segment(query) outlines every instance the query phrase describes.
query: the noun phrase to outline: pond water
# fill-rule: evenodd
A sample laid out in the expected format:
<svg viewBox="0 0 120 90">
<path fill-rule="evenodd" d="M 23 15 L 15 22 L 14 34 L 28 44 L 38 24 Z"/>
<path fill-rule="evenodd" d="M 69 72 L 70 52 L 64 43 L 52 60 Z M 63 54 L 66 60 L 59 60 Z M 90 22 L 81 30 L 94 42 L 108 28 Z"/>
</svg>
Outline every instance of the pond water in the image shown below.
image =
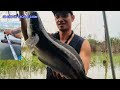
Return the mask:
<svg viewBox="0 0 120 90">
<path fill-rule="evenodd" d="M 3 32 L 0 32 L 0 56 L 0 60 L 7 60 L 12 59 L 10 60 L 14 59 L 10 48 L 9 45 L 10 44 L 4 43 L 2 43 L 1 40 L 5 39 L 4 38 L 4 36 Z M 21 53 L 21 47 L 22 46 L 13 44 L 13 47 L 17 55 L 20 55 Z M 13 41 L 18 42 L 19 42 L 20 44 L 21 40 L 14 37 L 10 35 L 9 34 L 9 39 Z"/>
<path fill-rule="evenodd" d="M 95 66 L 90 68 L 88 73 L 87 76 L 92 78 L 95 79 L 113 79 L 112 72 L 111 73 L 111 69 L 110 65 L 107 69 L 107 73 L 105 70 L 105 67 L 101 65 L 97 65 Z M 116 79 L 120 79 L 120 66 L 118 67 L 116 67 L 115 70 Z"/>
</svg>

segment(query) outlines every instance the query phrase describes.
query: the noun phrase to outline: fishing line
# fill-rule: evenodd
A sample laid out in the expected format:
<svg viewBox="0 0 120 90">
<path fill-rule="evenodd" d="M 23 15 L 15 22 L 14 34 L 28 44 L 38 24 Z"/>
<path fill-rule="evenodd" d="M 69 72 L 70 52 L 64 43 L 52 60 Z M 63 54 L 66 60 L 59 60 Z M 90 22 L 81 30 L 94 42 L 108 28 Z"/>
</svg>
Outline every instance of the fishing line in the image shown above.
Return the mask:
<svg viewBox="0 0 120 90">
<path fill-rule="evenodd" d="M 5 34 L 5 37 L 7 40 L 11 50 L 14 58 L 15 60 L 19 60 L 18 59 L 17 55 L 12 45 L 10 39 L 9 41 L 9 37 Z"/>
</svg>

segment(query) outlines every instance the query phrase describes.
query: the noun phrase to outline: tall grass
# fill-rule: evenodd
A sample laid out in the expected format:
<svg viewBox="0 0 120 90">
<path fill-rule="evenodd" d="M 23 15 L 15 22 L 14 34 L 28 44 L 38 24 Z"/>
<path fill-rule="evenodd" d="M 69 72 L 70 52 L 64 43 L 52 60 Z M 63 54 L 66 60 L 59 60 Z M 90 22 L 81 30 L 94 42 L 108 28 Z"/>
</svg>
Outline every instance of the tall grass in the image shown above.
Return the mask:
<svg viewBox="0 0 120 90">
<path fill-rule="evenodd" d="M 26 78 L 24 79 L 34 78 L 33 76 L 32 78 L 32 73 L 35 73 L 40 72 L 37 74 L 40 74 L 44 72 L 46 67 L 46 65 L 45 65 L 39 61 L 37 56 L 29 55 L 26 57 L 26 55 L 23 56 L 21 61 L 11 60 L 0 60 L 0 78 L 3 79 L 1 78 L 6 79 L 4 78 L 11 79 L 21 79 Z M 105 78 L 107 78 L 107 72 L 109 71 L 107 71 L 110 66 L 110 62 L 108 54 L 102 53 L 92 53 L 92 56 L 90 66 L 91 68 L 97 66 L 95 65 L 99 65 L 103 68 L 104 66 L 105 70 Z M 120 67 L 120 54 L 113 54 L 113 60 L 115 68 L 118 67 Z M 103 62 L 105 61 L 108 62 L 104 64 Z M 27 52 L 27 54 L 31 54 L 29 53 Z"/>
<path fill-rule="evenodd" d="M 110 62 L 109 55 L 105 53 L 99 52 L 95 53 L 92 53 L 91 64 L 91 65 L 94 64 L 102 64 L 105 59 L 109 64 Z M 113 60 L 114 64 L 120 66 L 120 53 L 116 54 L 113 54 Z"/>
<path fill-rule="evenodd" d="M 40 71 L 40 74 L 43 72 L 46 66 L 38 60 L 36 56 L 33 56 L 30 60 L 26 60 L 23 56 L 23 59 L 21 61 L 9 60 L 0 60 L 0 78 L 22 78 L 25 72 L 29 74 L 27 75 L 25 75 L 27 76 L 23 78 L 27 78 L 30 77 L 31 73 L 34 72 Z"/>
<path fill-rule="evenodd" d="M 115 65 L 120 66 L 120 53 L 116 53 L 118 54 L 113 54 L 113 58 Z"/>
</svg>

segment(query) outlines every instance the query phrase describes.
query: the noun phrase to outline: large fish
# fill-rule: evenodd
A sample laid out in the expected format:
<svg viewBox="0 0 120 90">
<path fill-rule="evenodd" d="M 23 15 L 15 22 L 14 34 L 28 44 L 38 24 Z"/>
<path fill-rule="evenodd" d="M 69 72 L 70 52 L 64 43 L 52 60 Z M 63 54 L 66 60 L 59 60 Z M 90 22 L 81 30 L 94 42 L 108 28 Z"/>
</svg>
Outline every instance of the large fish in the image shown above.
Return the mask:
<svg viewBox="0 0 120 90">
<path fill-rule="evenodd" d="M 29 13 L 30 16 L 36 16 L 36 18 L 29 18 L 27 21 L 27 29 L 28 39 L 26 40 L 26 44 L 32 49 L 34 49 L 38 56 L 41 62 L 42 62 L 51 68 L 55 71 L 61 73 L 63 75 L 68 79 L 88 79 L 88 77 L 86 76 L 83 63 L 77 52 L 70 46 L 62 43 L 58 40 L 53 37 L 47 33 L 37 12 L 31 11 Z"/>
</svg>

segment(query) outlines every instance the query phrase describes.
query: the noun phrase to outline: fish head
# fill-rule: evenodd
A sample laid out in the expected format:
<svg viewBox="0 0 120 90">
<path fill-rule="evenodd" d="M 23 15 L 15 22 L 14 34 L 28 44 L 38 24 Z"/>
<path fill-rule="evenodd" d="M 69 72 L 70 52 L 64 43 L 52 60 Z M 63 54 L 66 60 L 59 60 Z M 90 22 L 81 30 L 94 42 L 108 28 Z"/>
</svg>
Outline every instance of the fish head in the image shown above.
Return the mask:
<svg viewBox="0 0 120 90">
<path fill-rule="evenodd" d="M 39 28 L 38 16 L 37 12 L 33 11 L 28 11 L 27 14 L 28 17 L 29 15 L 29 18 L 27 18 L 27 30 L 28 40 L 27 38 L 26 43 L 29 47 L 33 48 L 39 41 L 39 39 L 38 32 L 37 32 Z M 39 29 L 39 31 L 40 31 L 40 30 Z"/>
<path fill-rule="evenodd" d="M 27 31 L 28 37 L 32 37 L 36 35 L 34 34 L 38 33 L 36 32 L 39 27 L 38 19 L 38 15 L 37 12 L 33 11 L 29 11 L 27 14 L 29 15 L 26 15 L 30 17 L 28 18 L 27 19 Z"/>
<path fill-rule="evenodd" d="M 30 16 L 30 18 L 28 18 L 27 23 L 27 31 L 28 37 L 31 37 L 36 35 L 37 33 L 40 39 L 41 38 L 43 37 L 43 33 L 48 33 L 46 32 L 41 19 L 39 15 L 36 11 L 29 11 L 28 16 Z"/>
</svg>

